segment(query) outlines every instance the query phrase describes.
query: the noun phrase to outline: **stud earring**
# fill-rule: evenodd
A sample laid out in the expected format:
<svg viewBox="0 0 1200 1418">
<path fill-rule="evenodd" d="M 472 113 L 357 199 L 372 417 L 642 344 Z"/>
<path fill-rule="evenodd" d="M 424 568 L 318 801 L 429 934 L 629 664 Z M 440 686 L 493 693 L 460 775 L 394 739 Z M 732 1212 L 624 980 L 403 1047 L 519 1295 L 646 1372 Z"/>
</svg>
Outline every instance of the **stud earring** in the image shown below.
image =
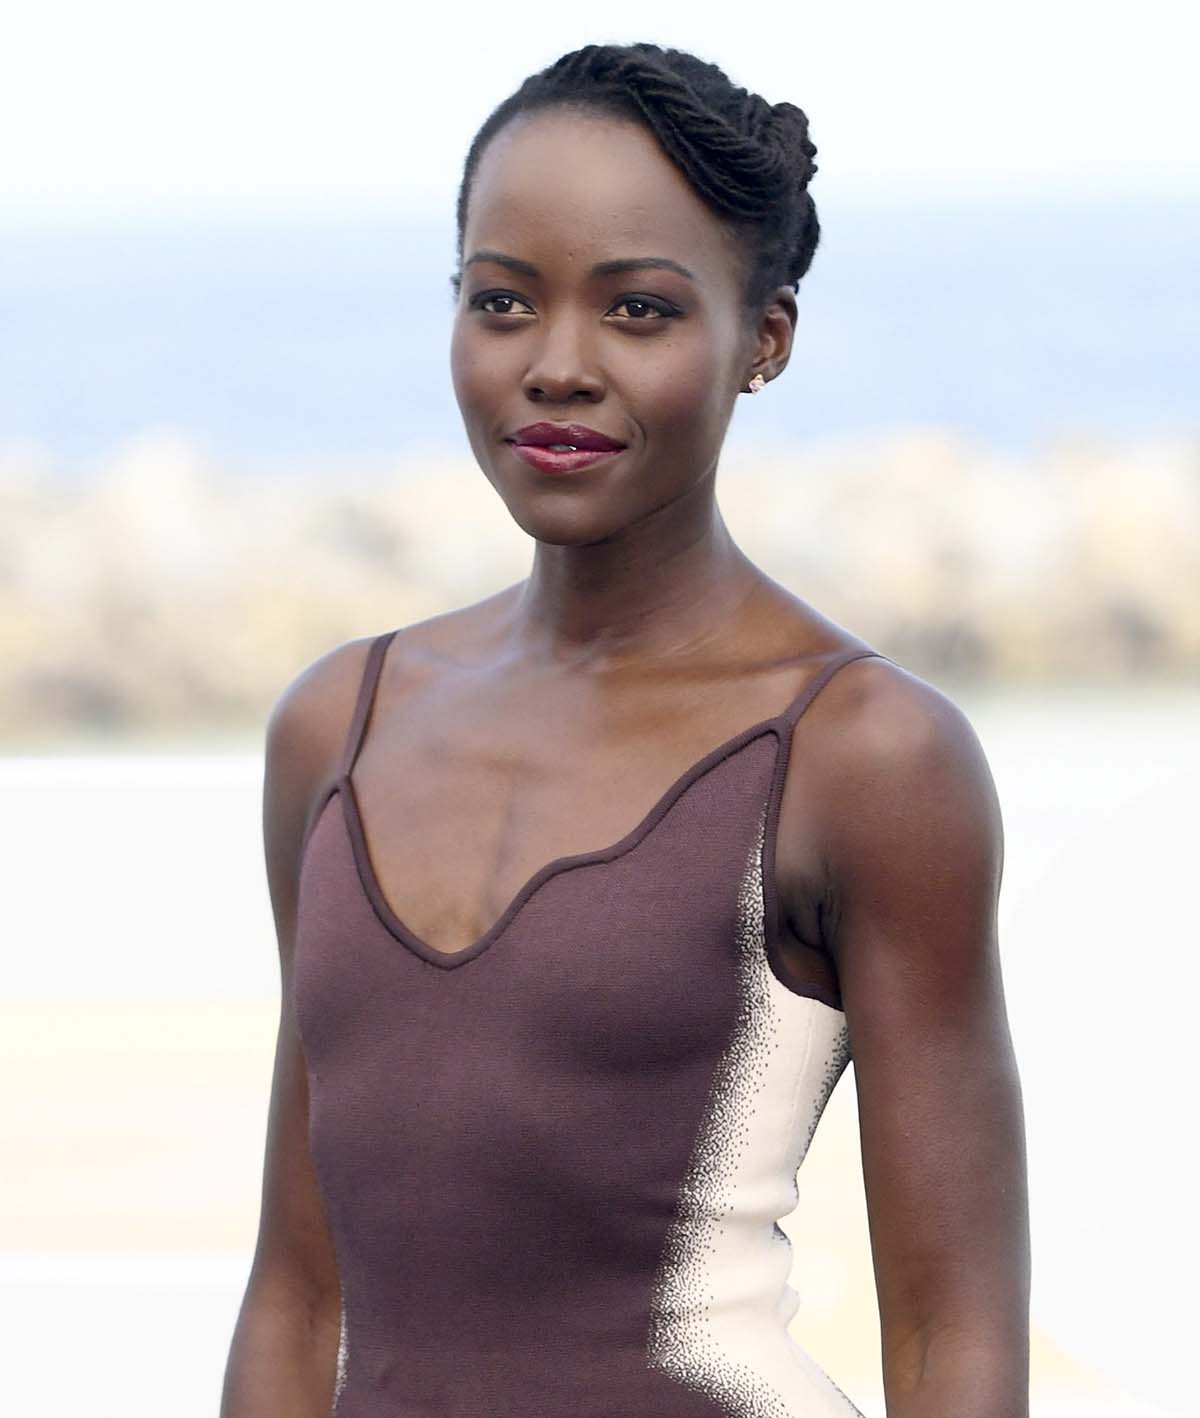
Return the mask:
<svg viewBox="0 0 1200 1418">
<path fill-rule="evenodd" d="M 761 373 L 757 373 L 749 382 L 748 389 L 750 393 L 757 394 L 765 385 L 765 380 Z"/>
</svg>

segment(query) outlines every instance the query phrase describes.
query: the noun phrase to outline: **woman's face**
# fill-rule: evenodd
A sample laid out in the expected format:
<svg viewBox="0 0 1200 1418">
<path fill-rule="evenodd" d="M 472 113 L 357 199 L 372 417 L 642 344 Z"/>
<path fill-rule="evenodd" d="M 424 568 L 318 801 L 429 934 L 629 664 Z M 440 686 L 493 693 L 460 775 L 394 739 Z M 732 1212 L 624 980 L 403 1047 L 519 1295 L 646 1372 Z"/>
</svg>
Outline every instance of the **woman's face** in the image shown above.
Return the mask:
<svg viewBox="0 0 1200 1418">
<path fill-rule="evenodd" d="M 496 134 L 479 159 L 470 194 L 451 350 L 454 390 L 475 458 L 519 525 L 540 542 L 581 545 L 601 541 L 674 500 L 714 472 L 736 397 L 764 353 L 775 355 L 768 376 L 786 364 L 794 305 L 756 329 L 740 303 L 745 256 L 645 128 L 613 117 L 552 110 L 513 120 Z M 512 435 L 535 422 L 582 424 L 625 445 L 621 451 L 576 472 L 539 471 L 514 451 Z M 628 270 L 596 270 L 611 262 L 630 262 Z M 684 270 L 642 263 L 667 261 Z"/>
</svg>

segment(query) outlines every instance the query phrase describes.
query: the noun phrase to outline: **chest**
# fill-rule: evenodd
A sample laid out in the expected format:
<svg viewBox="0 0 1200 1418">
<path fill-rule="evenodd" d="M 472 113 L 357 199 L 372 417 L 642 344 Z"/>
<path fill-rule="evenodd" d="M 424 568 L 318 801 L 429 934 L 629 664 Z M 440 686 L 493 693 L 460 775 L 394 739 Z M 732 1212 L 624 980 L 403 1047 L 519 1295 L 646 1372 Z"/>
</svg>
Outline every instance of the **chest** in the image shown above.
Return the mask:
<svg viewBox="0 0 1200 1418">
<path fill-rule="evenodd" d="M 584 1075 L 608 1076 L 678 1068 L 726 1037 L 737 1005 L 739 960 L 762 939 L 762 831 L 775 745 L 766 734 L 697 772 L 687 772 L 622 841 L 544 864 L 487 929 L 466 946 L 448 953 L 424 938 L 382 893 L 361 848 L 352 799 L 338 791 L 326 804 L 311 835 L 301 874 L 295 969 L 297 1012 L 310 1061 L 319 1071 L 377 1063 L 389 1076 L 441 1057 L 452 1069 L 472 1068 L 473 1040 L 494 1038 L 480 1065 L 516 1050 L 524 1068 L 537 1073 L 536 1053 L 547 1048 Z"/>
<path fill-rule="evenodd" d="M 422 752 L 408 745 L 398 763 L 381 745 L 367 745 L 344 789 L 361 870 L 391 919 L 428 947 L 449 955 L 472 949 L 565 864 L 615 858 L 638 846 L 704 780 L 714 778 L 709 791 L 766 803 L 777 744 L 775 734 L 750 731 L 727 739 L 696 757 L 695 744 L 648 735 L 626 739 L 622 746 L 526 742 L 513 744 L 457 742 L 453 748 L 433 737 Z M 709 808 L 714 818 L 730 809 L 717 798 Z M 679 821 L 664 824 L 662 833 L 678 832 Z"/>
</svg>

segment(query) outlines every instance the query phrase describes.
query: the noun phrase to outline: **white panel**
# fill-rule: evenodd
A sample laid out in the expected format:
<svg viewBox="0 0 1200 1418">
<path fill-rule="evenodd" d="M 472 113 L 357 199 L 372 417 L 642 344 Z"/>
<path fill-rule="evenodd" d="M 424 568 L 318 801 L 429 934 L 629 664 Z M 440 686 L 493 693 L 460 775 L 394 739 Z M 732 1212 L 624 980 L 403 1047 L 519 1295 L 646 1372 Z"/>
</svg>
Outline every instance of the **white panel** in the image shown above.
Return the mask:
<svg viewBox="0 0 1200 1418">
<path fill-rule="evenodd" d="M 764 809 L 738 894 L 738 980 L 741 1002 L 733 1037 L 718 1067 L 655 1289 L 648 1349 L 649 1363 L 748 1418 L 862 1418 L 859 1410 L 786 1330 L 800 1300 L 788 1283 L 792 1245 L 777 1223 L 797 1204 L 796 1175 L 826 1103 L 850 1056 L 844 1012 L 790 990 L 771 972 L 766 953 L 762 864 L 766 814 Z"/>
</svg>

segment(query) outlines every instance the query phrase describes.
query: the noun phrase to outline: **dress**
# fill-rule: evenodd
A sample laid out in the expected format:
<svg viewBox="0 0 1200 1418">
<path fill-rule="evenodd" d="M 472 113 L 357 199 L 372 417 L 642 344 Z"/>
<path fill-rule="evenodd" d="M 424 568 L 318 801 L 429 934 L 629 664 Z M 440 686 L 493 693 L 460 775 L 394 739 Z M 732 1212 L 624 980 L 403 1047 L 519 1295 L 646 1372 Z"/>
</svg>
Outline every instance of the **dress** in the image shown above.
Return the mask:
<svg viewBox="0 0 1200 1418">
<path fill-rule="evenodd" d="M 776 1222 L 797 1204 L 796 1176 L 825 1105 L 850 1056 L 838 990 L 817 982 L 804 992 L 783 983 L 773 963 L 780 914 L 773 875 L 775 832 L 794 723 L 841 666 L 876 651 L 851 648 L 830 659 L 783 712 L 744 729 L 685 770 L 627 836 L 606 848 L 550 861 L 531 877 L 483 937 L 452 955 L 426 944 L 395 914 L 378 887 L 352 779 L 391 630 L 371 643 L 340 772 L 315 816 L 303 848 L 292 989 L 309 1084 L 309 1142 L 337 1257 L 343 1307 L 332 1413 L 348 1418 L 851 1418 L 860 1411 L 786 1330 L 800 1299 L 787 1282 L 792 1246 Z"/>
</svg>

